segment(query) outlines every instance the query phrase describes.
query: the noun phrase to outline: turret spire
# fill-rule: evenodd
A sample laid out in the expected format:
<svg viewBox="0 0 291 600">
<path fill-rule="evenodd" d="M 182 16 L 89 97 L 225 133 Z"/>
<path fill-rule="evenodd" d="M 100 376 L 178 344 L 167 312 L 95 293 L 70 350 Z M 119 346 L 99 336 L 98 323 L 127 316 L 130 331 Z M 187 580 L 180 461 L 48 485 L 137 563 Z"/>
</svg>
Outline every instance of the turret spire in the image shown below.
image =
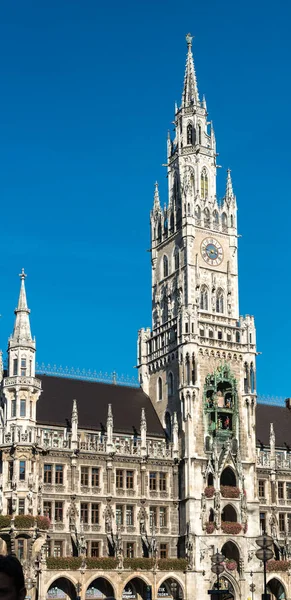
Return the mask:
<svg viewBox="0 0 291 600">
<path fill-rule="evenodd" d="M 156 180 L 155 184 L 154 199 L 154 211 L 160 211 L 161 207 L 160 204 L 159 191 L 158 187 L 158 183 Z"/>
<path fill-rule="evenodd" d="M 231 175 L 231 171 L 229 168 L 227 171 L 226 196 L 225 194 L 225 196 L 226 202 L 230 202 L 234 198 L 234 194 L 233 189 Z"/>
<path fill-rule="evenodd" d="M 21 282 L 20 291 L 18 305 L 14 312 L 16 316 L 12 338 L 13 342 L 19 342 L 20 340 L 27 341 L 32 341 L 29 316 L 30 312 L 27 305 L 27 300 L 26 296 L 25 283 L 26 274 L 25 273 L 23 268 L 20 275 Z"/>
<path fill-rule="evenodd" d="M 186 63 L 186 68 L 185 72 L 184 85 L 182 97 L 182 107 L 186 107 L 192 104 L 199 105 L 199 96 L 196 76 L 193 57 L 192 50 L 192 41 L 193 37 L 189 32 L 186 36 L 186 40 L 188 48 Z"/>
</svg>

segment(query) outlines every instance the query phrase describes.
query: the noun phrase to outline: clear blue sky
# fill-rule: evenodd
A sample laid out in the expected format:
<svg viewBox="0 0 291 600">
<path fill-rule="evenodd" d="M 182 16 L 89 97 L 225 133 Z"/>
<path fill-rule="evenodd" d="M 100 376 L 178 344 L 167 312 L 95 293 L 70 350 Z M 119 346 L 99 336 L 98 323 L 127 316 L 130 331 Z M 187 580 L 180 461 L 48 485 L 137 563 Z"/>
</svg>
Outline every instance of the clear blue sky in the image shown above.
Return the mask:
<svg viewBox="0 0 291 600">
<path fill-rule="evenodd" d="M 174 100 L 180 101 L 186 54 L 185 34 L 189 31 L 194 35 L 194 54 L 200 94 L 205 93 L 210 117 L 214 121 L 219 157 L 219 195 L 223 196 L 226 168 L 231 168 L 239 209 L 240 250 L 240 312 L 256 316 L 258 348 L 258 386 L 261 394 L 291 396 L 289 341 L 291 337 L 290 308 L 290 138 L 290 64 L 291 52 L 290 29 L 291 7 L 285 0 L 274 3 L 229 0 L 201 2 L 181 0 L 131 0 L 104 2 L 97 0 L 52 0 L 48 2 L 12 0 L 1 4 L 0 13 L 1 92 L 0 99 L 1 289 L 1 346 L 5 350 L 12 327 L 19 286 L 18 274 L 23 266 L 28 273 L 27 289 L 33 331 L 37 339 L 38 361 L 135 375 L 137 329 L 150 324 L 150 301 L 149 211 L 152 204 L 154 180 L 160 181 L 162 201 L 166 201 L 165 155 L 167 130 L 173 119 Z"/>
</svg>

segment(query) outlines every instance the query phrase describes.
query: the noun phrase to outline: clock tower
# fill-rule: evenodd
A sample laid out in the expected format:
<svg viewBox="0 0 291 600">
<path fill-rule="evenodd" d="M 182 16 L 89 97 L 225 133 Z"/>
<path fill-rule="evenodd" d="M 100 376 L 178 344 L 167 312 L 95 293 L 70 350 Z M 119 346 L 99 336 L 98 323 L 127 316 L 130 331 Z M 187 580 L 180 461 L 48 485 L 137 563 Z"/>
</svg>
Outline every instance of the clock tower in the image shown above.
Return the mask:
<svg viewBox="0 0 291 600">
<path fill-rule="evenodd" d="M 206 586 L 211 584 L 209 551 L 214 546 L 228 555 L 226 523 L 235 523 L 229 528 L 239 530 L 235 558 L 242 566 L 247 560 L 248 538 L 259 534 L 259 514 L 255 472 L 256 456 L 255 429 L 256 381 L 255 373 L 256 334 L 253 316 L 239 316 L 237 207 L 230 170 L 227 171 L 225 196 L 219 201 L 216 192 L 217 162 L 216 142 L 213 125 L 209 122 L 205 98 L 200 101 L 192 52 L 192 37 L 188 33 L 186 67 L 181 105 L 175 109 L 175 136 L 167 141 L 168 203 L 162 209 L 156 182 L 151 218 L 152 306 L 152 328 L 139 330 L 138 349 L 138 363 L 140 382 L 145 392 L 149 395 L 170 440 L 178 420 L 180 447 L 180 529 L 179 552 L 182 556 L 192 544 L 193 549 L 193 569 L 196 573 L 197 593 L 205 585 L 198 574 L 205 570 L 209 575 Z"/>
</svg>

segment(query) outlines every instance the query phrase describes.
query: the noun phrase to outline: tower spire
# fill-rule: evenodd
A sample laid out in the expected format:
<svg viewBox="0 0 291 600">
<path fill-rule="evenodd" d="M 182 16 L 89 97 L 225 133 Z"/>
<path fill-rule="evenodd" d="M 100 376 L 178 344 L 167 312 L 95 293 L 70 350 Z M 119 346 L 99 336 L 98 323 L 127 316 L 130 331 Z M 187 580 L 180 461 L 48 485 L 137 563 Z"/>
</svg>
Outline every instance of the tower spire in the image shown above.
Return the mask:
<svg viewBox="0 0 291 600">
<path fill-rule="evenodd" d="M 27 302 L 25 286 L 25 279 L 27 275 L 25 273 L 23 268 L 20 275 L 21 282 L 19 298 L 17 307 L 14 312 L 16 316 L 15 321 L 13 333 L 11 339 L 15 342 L 19 342 L 20 340 L 27 341 L 32 341 L 29 316 L 30 312 L 27 305 Z"/>
<path fill-rule="evenodd" d="M 192 41 L 193 37 L 189 32 L 186 36 L 186 41 L 188 49 L 185 72 L 184 83 L 182 98 L 182 107 L 186 107 L 191 104 L 199 105 L 199 96 L 196 76 L 193 57 L 192 50 Z"/>
</svg>

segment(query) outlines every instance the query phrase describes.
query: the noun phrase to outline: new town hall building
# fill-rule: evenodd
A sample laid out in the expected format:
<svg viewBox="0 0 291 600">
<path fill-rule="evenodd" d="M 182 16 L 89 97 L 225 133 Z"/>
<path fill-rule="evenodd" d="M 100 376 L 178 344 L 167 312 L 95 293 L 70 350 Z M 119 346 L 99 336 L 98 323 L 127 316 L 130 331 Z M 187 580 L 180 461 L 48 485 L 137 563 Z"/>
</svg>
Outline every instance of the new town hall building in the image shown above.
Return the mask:
<svg viewBox="0 0 291 600">
<path fill-rule="evenodd" d="M 1 447 L 0 539 L 3 552 L 15 552 L 23 562 L 29 597 L 88 600 L 112 595 L 123 600 L 171 598 L 175 600 L 205 599 L 216 578 L 211 571 L 211 557 L 217 548 L 225 557 L 221 585 L 225 587 L 225 598 L 258 600 L 262 592 L 262 565 L 256 557 L 256 538 L 263 529 L 273 537 L 274 561 L 268 565 L 268 585 L 273 597 L 282 600 L 290 596 L 289 564 L 291 525 L 291 406 L 256 405 L 256 332 L 253 316 L 239 314 L 237 206 L 229 170 L 224 199 L 218 203 L 216 192 L 216 142 L 213 127 L 209 124 L 205 99 L 199 97 L 192 53 L 192 37 L 186 36 L 188 48 L 182 102 L 175 114 L 175 137 L 167 143 L 168 204 L 162 209 L 157 184 L 151 214 L 152 327 L 138 331 L 138 369 L 140 386 L 132 387 L 46 375 L 36 374 L 36 345 L 31 333 L 24 272 L 20 275 L 21 284 L 13 331 L 8 343 L 8 368 L 2 378 L 0 443 Z"/>
</svg>

